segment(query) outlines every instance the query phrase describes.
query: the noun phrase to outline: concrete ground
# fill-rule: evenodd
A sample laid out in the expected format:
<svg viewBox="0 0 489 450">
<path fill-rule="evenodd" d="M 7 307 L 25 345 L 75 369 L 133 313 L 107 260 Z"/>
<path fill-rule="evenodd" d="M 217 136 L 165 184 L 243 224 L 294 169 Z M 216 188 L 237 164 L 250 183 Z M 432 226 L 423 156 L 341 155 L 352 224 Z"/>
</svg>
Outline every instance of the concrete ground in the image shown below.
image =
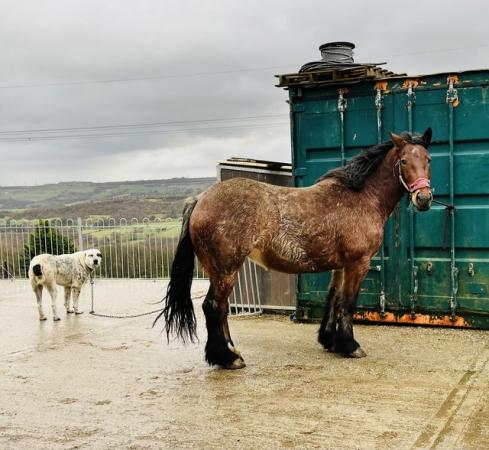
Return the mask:
<svg viewBox="0 0 489 450">
<path fill-rule="evenodd" d="M 1 280 L 0 287 L 1 344 L 0 349 L 0 449 L 181 449 L 271 449 L 275 448 L 388 449 L 428 448 L 489 449 L 489 332 L 481 331 L 362 325 L 355 325 L 356 336 L 369 356 L 361 360 L 346 359 L 325 352 L 316 342 L 317 324 L 296 324 L 279 316 L 234 318 L 230 325 L 234 340 L 249 366 L 239 371 L 225 371 L 208 367 L 202 358 L 205 336 L 203 319 L 197 304 L 200 343 L 185 346 L 177 342 L 165 343 L 160 324 L 151 329 L 152 316 L 130 319 L 108 319 L 88 315 L 90 286 L 85 286 L 82 303 L 86 313 L 76 317 L 62 313 L 60 322 L 53 323 L 45 301 L 46 323 L 38 322 L 34 298 L 26 283 Z M 132 313 L 150 310 L 158 306 L 144 303 L 161 298 L 165 284 L 139 281 L 111 282 L 95 284 L 95 311 L 102 313 Z M 196 292 L 205 292 L 205 281 L 195 285 Z"/>
</svg>

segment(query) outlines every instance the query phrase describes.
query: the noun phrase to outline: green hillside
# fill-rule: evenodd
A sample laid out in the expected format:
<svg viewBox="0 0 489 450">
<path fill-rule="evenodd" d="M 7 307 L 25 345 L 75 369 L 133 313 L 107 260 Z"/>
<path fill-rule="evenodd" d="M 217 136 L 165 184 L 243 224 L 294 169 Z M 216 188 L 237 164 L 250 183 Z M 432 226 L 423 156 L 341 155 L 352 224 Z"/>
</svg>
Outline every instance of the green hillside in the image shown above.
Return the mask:
<svg viewBox="0 0 489 450">
<path fill-rule="evenodd" d="M 23 219 L 52 218 L 70 218 L 81 217 L 85 219 L 90 217 L 139 218 L 154 216 L 159 217 L 179 217 L 184 199 L 190 196 L 197 195 L 216 181 L 214 178 L 174 178 L 163 180 L 150 180 L 102 183 L 80 182 L 66 182 L 54 184 L 35 186 L 16 186 L 0 187 L 0 218 Z"/>
</svg>

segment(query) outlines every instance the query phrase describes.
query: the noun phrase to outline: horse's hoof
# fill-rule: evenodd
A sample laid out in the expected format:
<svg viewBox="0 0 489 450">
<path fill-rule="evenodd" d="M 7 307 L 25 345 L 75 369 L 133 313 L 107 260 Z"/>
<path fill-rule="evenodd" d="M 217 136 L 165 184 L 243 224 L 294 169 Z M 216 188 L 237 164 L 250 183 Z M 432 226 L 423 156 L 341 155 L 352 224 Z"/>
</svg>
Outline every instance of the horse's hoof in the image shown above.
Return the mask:
<svg viewBox="0 0 489 450">
<path fill-rule="evenodd" d="M 42 321 L 46 321 L 47 319 L 47 317 L 45 316 L 42 317 L 41 316 L 39 320 Z"/>
<path fill-rule="evenodd" d="M 75 311 L 76 316 L 77 315 L 79 315 L 83 314 L 83 311 Z"/>
<path fill-rule="evenodd" d="M 231 370 L 235 370 L 244 368 L 246 365 L 243 359 L 241 358 L 237 358 L 230 364 L 226 366 L 223 366 L 224 369 Z"/>
<path fill-rule="evenodd" d="M 326 348 L 326 350 L 330 353 L 337 353 L 341 352 L 337 349 L 336 345 L 331 345 L 331 346 Z"/>
<path fill-rule="evenodd" d="M 243 360 L 243 359 L 240 352 L 229 342 L 228 343 L 228 348 L 232 353 L 236 354 L 239 358 Z"/>
<path fill-rule="evenodd" d="M 71 314 L 74 313 L 74 310 L 72 309 L 68 309 L 66 310 L 67 314 Z"/>
<path fill-rule="evenodd" d="M 326 350 L 330 353 L 340 353 L 342 352 L 340 347 L 336 342 L 332 342 L 331 344 L 326 347 Z"/>
<path fill-rule="evenodd" d="M 347 356 L 351 358 L 362 358 L 367 356 L 367 355 L 364 350 L 360 347 L 359 347 L 351 353 L 346 355 Z"/>
<path fill-rule="evenodd" d="M 60 321 L 60 317 L 53 317 L 53 321 Z"/>
</svg>

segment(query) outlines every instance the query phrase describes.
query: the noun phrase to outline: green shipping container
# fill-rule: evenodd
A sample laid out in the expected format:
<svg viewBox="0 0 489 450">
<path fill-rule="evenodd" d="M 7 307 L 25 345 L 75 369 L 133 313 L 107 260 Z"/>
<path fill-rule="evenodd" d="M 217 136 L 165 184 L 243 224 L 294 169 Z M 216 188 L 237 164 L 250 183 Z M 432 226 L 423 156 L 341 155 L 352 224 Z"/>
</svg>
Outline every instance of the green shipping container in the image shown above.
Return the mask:
<svg viewBox="0 0 489 450">
<path fill-rule="evenodd" d="M 432 153 L 432 184 L 436 199 L 455 206 L 455 210 L 434 204 L 428 212 L 418 213 L 410 207 L 406 195 L 387 223 L 383 248 L 372 261 L 371 269 L 362 285 L 357 304 L 357 319 L 367 320 L 489 328 L 489 70 L 482 70 L 411 77 L 401 76 L 366 67 L 362 79 L 355 79 L 355 73 L 335 77 L 329 73 L 279 75 L 279 86 L 288 88 L 289 94 L 291 125 L 293 173 L 296 187 L 312 185 L 325 172 L 344 163 L 363 149 L 389 139 L 389 132 L 413 131 L 422 133 L 429 126 L 433 128 Z M 329 279 L 327 274 L 304 274 L 299 276 L 297 317 L 305 319 L 321 318 Z"/>
</svg>

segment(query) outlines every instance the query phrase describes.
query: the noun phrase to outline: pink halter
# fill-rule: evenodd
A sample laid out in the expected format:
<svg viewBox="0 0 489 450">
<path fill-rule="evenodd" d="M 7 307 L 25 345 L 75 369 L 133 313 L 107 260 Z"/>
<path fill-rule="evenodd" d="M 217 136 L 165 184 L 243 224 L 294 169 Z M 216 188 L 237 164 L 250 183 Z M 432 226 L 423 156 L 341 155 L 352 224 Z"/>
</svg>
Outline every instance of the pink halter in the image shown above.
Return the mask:
<svg viewBox="0 0 489 450">
<path fill-rule="evenodd" d="M 425 177 L 421 177 L 417 179 L 412 183 L 408 186 L 402 176 L 400 161 L 399 160 L 397 164 L 399 169 L 398 175 L 399 179 L 399 180 L 402 186 L 410 193 L 412 193 L 423 188 L 430 187 L 430 181 L 429 179 Z"/>
<path fill-rule="evenodd" d="M 409 192 L 413 192 L 419 190 L 423 188 L 430 187 L 430 181 L 429 179 L 424 177 L 420 177 L 412 183 L 409 187 Z"/>
</svg>

